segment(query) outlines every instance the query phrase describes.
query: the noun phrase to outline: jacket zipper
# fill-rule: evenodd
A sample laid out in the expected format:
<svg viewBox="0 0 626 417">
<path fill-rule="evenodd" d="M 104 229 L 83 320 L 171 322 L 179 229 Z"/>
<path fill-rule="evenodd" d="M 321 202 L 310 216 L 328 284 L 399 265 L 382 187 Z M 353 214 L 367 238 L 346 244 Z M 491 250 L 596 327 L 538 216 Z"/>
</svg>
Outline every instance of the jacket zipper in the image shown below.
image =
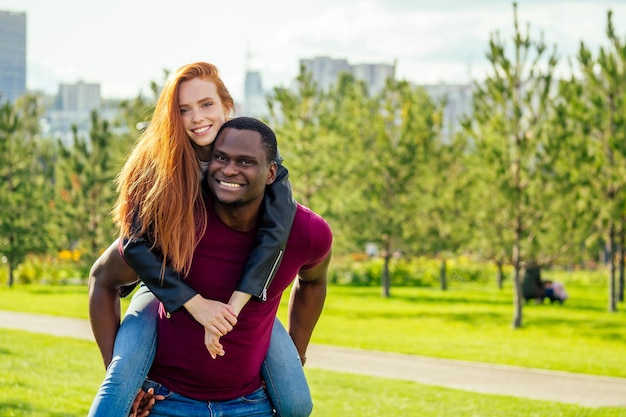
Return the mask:
<svg viewBox="0 0 626 417">
<path fill-rule="evenodd" d="M 273 276 L 274 276 L 280 262 L 282 258 L 284 250 L 280 249 L 276 258 L 269 273 L 263 286 L 262 292 L 260 297 L 262 301 L 266 301 L 267 299 L 267 289 Z"/>
</svg>

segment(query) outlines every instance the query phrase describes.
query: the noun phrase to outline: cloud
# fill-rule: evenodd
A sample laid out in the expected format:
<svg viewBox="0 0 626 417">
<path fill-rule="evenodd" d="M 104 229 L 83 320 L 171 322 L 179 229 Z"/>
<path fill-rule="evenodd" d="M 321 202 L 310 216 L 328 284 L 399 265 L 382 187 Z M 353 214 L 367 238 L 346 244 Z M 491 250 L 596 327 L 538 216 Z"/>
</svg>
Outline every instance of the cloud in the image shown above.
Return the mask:
<svg viewBox="0 0 626 417">
<path fill-rule="evenodd" d="M 397 63 L 397 75 L 419 83 L 450 82 L 468 82 L 475 76 L 482 76 L 487 63 L 485 56 L 490 35 L 498 30 L 509 45 L 512 32 L 513 12 L 512 0 L 441 0 L 437 1 L 409 0 L 271 0 L 263 1 L 239 0 L 236 4 L 189 0 L 181 8 L 165 0 L 93 0 L 78 2 L 67 0 L 0 0 L 0 9 L 25 10 L 28 14 L 28 86 L 49 85 L 51 78 L 65 82 L 77 81 L 100 82 L 104 96 L 124 95 L 133 96 L 152 81 L 161 81 L 163 68 L 173 70 L 190 61 L 205 60 L 218 65 L 227 84 L 235 96 L 241 97 L 246 68 L 261 71 L 265 87 L 288 84 L 297 75 L 299 59 L 323 56 L 348 59 L 350 63 Z M 532 36 L 537 37 L 543 32 L 548 45 L 557 44 L 562 59 L 574 55 L 582 38 L 593 51 L 605 41 L 606 11 L 612 7 L 618 33 L 626 32 L 626 2 L 615 0 L 518 0 L 519 21 L 524 31 L 529 21 Z"/>
</svg>

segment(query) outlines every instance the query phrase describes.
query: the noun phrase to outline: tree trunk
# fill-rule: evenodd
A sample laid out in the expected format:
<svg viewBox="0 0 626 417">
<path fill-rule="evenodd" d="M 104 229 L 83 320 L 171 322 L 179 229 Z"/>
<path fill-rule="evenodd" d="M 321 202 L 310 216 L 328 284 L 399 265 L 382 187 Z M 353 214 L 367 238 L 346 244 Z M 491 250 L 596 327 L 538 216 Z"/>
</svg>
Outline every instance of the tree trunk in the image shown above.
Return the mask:
<svg viewBox="0 0 626 417">
<path fill-rule="evenodd" d="M 497 269 L 497 285 L 500 290 L 503 288 L 504 275 L 503 274 L 503 265 L 502 261 L 498 260 L 496 263 Z"/>
<path fill-rule="evenodd" d="M 13 261 L 10 259 L 9 258 L 8 265 L 8 286 L 11 287 L 13 286 L 14 280 L 14 272 Z"/>
<path fill-rule="evenodd" d="M 622 302 L 624 301 L 624 287 L 625 279 L 624 275 L 625 271 L 625 253 L 626 251 L 625 246 L 626 242 L 625 219 L 622 219 L 621 232 L 620 231 L 619 266 L 619 275 L 617 297 L 617 301 Z"/>
<path fill-rule="evenodd" d="M 514 330 L 522 327 L 522 315 L 523 297 L 521 285 L 521 276 L 522 278 L 521 269 L 522 265 L 521 264 L 521 217 L 518 213 L 516 224 L 516 231 L 515 240 L 513 248 L 513 254 L 514 276 L 513 282 L 514 288 L 514 316 L 512 326 Z"/>
<path fill-rule="evenodd" d="M 447 268 L 446 259 L 442 258 L 440 269 L 440 286 L 442 291 L 446 291 L 447 289 L 447 273 L 446 275 Z"/>
<path fill-rule="evenodd" d="M 390 255 L 387 253 L 384 258 L 384 262 L 382 274 L 382 297 L 387 299 L 390 295 L 390 276 L 389 267 L 390 259 Z"/>
<path fill-rule="evenodd" d="M 609 268 L 609 277 L 608 300 L 608 312 L 617 312 L 616 301 L 616 295 L 615 291 L 616 285 L 616 271 L 614 253 L 615 255 L 615 226 L 613 220 L 610 225 L 609 234 L 608 248 Z"/>
<path fill-rule="evenodd" d="M 8 286 L 12 288 L 14 281 L 14 266 L 15 259 L 13 255 L 9 253 L 8 260 L 9 275 L 8 278 Z M 14 236 L 11 234 L 9 237 L 9 249 L 12 250 L 14 249 Z"/>
<path fill-rule="evenodd" d="M 385 234 L 383 237 L 384 257 L 384 263 L 383 267 L 381 283 L 382 289 L 382 294 L 381 294 L 383 298 L 390 298 L 390 274 L 389 267 L 391 255 L 390 241 L 389 236 Z"/>
</svg>

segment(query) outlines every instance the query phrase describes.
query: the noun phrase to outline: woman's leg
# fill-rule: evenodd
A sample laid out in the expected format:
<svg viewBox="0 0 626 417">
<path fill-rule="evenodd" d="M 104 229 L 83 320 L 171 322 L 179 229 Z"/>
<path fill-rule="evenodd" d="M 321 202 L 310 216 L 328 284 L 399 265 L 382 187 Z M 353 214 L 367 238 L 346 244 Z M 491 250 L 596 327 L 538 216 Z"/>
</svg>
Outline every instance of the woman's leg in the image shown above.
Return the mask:
<svg viewBox="0 0 626 417">
<path fill-rule="evenodd" d="M 133 297 L 116 336 L 114 347 L 113 358 L 107 369 L 104 381 L 100 387 L 92 404 L 88 416 L 91 417 L 125 417 L 129 415 L 130 409 L 138 391 L 143 384 L 154 358 L 156 350 L 157 318 L 159 302 L 147 288 L 142 285 Z"/>
<path fill-rule="evenodd" d="M 278 417 L 307 417 L 311 414 L 313 405 L 309 389 L 298 352 L 291 338 L 277 317 L 274 323 L 269 350 L 262 366 L 262 376 L 265 381 L 268 394 Z"/>
</svg>

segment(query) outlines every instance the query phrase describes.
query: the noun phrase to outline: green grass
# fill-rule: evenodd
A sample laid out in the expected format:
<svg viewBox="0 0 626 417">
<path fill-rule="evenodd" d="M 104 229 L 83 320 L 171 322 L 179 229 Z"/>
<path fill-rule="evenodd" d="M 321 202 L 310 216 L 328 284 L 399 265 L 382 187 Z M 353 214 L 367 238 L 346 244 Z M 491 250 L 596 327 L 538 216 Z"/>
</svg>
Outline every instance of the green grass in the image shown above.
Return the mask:
<svg viewBox="0 0 626 417">
<path fill-rule="evenodd" d="M 335 417 L 356 416 L 360 417 L 401 416 L 439 417 L 443 416 L 466 417 L 492 416 L 505 417 L 617 417 L 626 414 L 626 407 L 590 408 L 503 396 L 479 394 L 430 386 L 409 382 L 305 368 L 315 405 L 312 417 Z M 104 374 L 95 344 L 91 342 L 3 329 L 0 333 L 0 417 L 84 417 Z"/>
<path fill-rule="evenodd" d="M 314 343 L 371 349 L 622 377 L 626 377 L 626 356 L 622 354 L 626 331 L 624 312 L 606 313 L 606 288 L 566 283 L 571 298 L 563 305 L 525 305 L 523 329 L 511 329 L 513 309 L 511 291 L 459 283 L 446 292 L 428 288 L 392 288 L 392 298 L 382 299 L 378 288 L 330 287 L 325 309 L 313 337 Z M 478 394 L 401 381 L 306 368 L 315 403 L 314 417 L 373 416 L 513 416 L 615 417 L 626 415 L 626 407 L 608 408 L 588 408 L 502 396 Z M 96 345 L 90 342 L 0 329 L 0 416 L 84 416 L 104 374 Z M 13 288 L 0 287 L 0 309 L 87 318 L 87 288 L 82 286 L 17 286 Z M 285 302 L 281 307 L 280 316 L 285 319 Z"/>
<path fill-rule="evenodd" d="M 370 288 L 330 287 L 322 317 L 313 335 L 313 342 L 317 343 L 474 361 L 622 377 L 626 377 L 626 355 L 616 354 L 624 351 L 626 336 L 625 315 L 623 311 L 608 314 L 604 301 L 605 291 L 585 287 L 568 286 L 571 298 L 564 304 L 525 305 L 523 309 L 523 328 L 512 330 L 513 304 L 511 291 L 465 285 L 445 292 L 436 289 L 394 288 L 390 299 L 381 299 L 378 289 Z"/>
<path fill-rule="evenodd" d="M 313 343 L 512 365 L 620 377 L 626 377 L 626 355 L 621 355 L 626 338 L 625 313 L 621 310 L 616 313 L 608 313 L 606 307 L 606 291 L 596 286 L 567 283 L 570 299 L 564 304 L 524 305 L 523 328 L 514 330 L 511 325 L 513 313 L 511 289 L 499 289 L 473 284 L 456 285 L 446 292 L 431 288 L 392 288 L 392 298 L 381 299 L 379 288 L 330 286 L 324 311 L 313 335 Z M 37 286 L 0 287 L 0 309 L 87 318 L 87 288 L 82 286 Z M 286 316 L 286 296 L 278 315 L 284 320 Z M 129 300 L 123 299 L 123 309 Z"/>
<path fill-rule="evenodd" d="M 0 334 L 0 416 L 24 416 L 35 417 L 52 416 L 56 417 L 85 416 L 96 391 L 104 375 L 101 360 L 95 343 L 86 341 L 11 330 L 1 329 Z"/>
</svg>

